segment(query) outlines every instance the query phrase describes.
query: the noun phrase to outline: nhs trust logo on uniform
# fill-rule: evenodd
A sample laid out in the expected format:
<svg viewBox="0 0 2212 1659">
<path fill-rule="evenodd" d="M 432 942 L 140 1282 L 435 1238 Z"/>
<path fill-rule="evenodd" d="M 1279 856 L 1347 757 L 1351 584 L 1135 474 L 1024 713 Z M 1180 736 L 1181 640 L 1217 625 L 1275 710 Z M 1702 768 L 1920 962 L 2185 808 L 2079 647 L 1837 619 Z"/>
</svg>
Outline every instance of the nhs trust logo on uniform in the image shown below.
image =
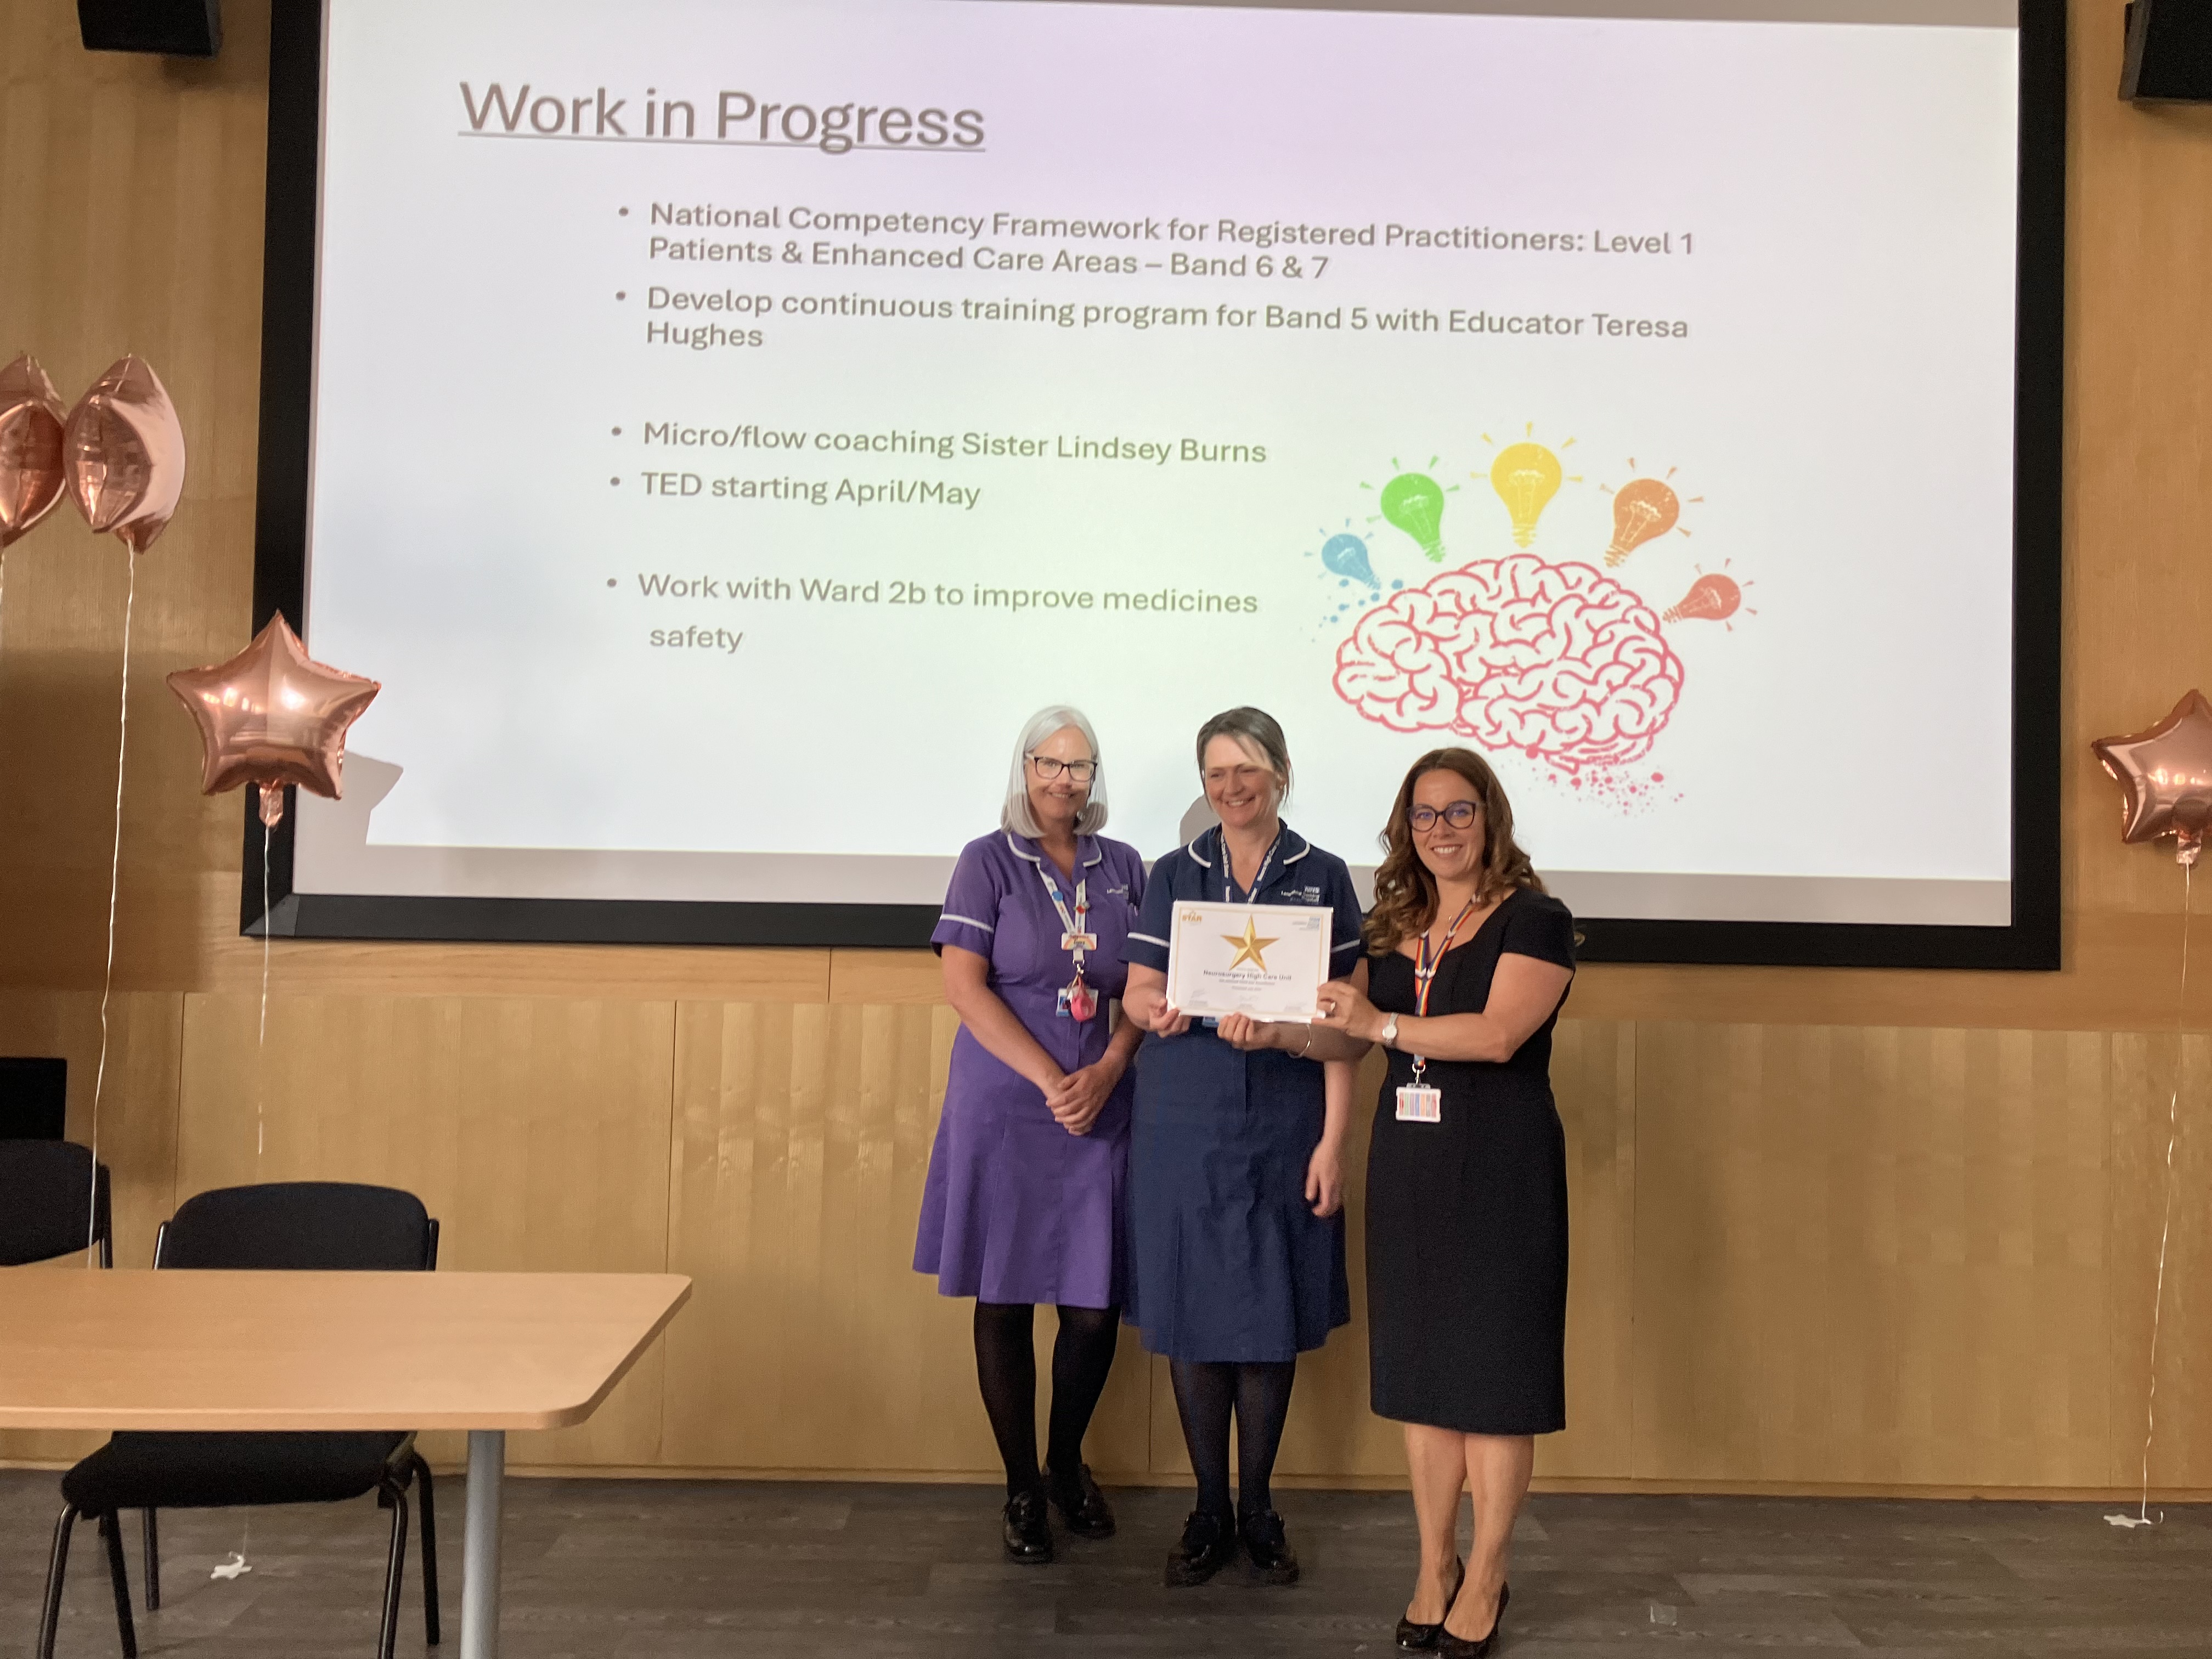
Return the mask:
<svg viewBox="0 0 2212 1659">
<path fill-rule="evenodd" d="M 1316 885 L 1298 889 L 1288 890 L 1285 896 L 1310 903 L 1321 902 L 1323 896 L 1322 889 Z"/>
</svg>

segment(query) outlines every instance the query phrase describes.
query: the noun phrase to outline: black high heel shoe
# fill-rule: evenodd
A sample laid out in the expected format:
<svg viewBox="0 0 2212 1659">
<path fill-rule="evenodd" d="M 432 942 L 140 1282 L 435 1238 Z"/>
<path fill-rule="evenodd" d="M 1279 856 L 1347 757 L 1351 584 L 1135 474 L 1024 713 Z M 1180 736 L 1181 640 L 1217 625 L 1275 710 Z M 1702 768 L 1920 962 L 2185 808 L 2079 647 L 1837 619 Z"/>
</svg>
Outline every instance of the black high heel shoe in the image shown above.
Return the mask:
<svg viewBox="0 0 2212 1659">
<path fill-rule="evenodd" d="M 1504 1617 L 1510 1601 L 1510 1583 L 1502 1584 L 1498 1607 L 1490 1632 L 1479 1638 L 1472 1639 L 1461 1638 L 1441 1627 L 1435 1652 L 1442 1659 L 1486 1659 L 1492 1652 L 1502 1629 Z"/>
<path fill-rule="evenodd" d="M 1443 1620 L 1431 1624 L 1419 1623 L 1402 1616 L 1396 1625 L 1395 1639 L 1397 1649 L 1402 1653 L 1426 1653 L 1434 1651 L 1443 1630 Z M 1443 1598 L 1447 1616 L 1464 1583 L 1465 1571 L 1463 1559 L 1455 1558 L 1455 1579 Z"/>
</svg>

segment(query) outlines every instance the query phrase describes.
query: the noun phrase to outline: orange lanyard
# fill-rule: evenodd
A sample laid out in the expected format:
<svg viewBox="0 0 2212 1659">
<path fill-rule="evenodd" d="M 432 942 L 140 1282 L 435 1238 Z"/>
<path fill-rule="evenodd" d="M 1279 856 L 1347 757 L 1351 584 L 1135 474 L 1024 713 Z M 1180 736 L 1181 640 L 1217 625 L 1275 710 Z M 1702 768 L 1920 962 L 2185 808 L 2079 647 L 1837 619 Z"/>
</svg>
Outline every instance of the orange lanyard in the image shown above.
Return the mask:
<svg viewBox="0 0 2212 1659">
<path fill-rule="evenodd" d="M 1419 941 L 1415 975 L 1417 991 L 1417 1016 L 1425 1018 L 1431 985 L 1441 967 L 1443 957 L 1452 948 L 1457 933 L 1469 915 L 1477 908 L 1479 898 L 1470 898 L 1453 922 L 1442 945 L 1431 957 L 1429 934 L 1425 932 Z"/>
<path fill-rule="evenodd" d="M 1415 973 L 1417 993 L 1417 1017 L 1425 1018 L 1432 983 L 1462 926 L 1478 904 L 1480 896 L 1471 897 L 1454 921 L 1441 945 L 1431 954 L 1428 932 L 1423 933 L 1419 944 Z M 1413 1078 L 1418 1088 L 1425 1072 L 1425 1057 L 1416 1053 L 1413 1056 Z"/>
</svg>

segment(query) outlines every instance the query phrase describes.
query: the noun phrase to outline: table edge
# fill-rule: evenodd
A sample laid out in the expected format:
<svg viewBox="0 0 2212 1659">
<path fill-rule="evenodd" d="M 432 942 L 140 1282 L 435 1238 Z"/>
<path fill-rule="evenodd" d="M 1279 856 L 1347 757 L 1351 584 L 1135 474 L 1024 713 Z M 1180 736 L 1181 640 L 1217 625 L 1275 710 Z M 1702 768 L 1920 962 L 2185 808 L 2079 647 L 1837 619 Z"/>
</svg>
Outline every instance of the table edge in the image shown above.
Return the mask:
<svg viewBox="0 0 2212 1659">
<path fill-rule="evenodd" d="M 0 1407 L 0 1430 L 248 1432 L 254 1431 L 409 1431 L 553 1430 L 574 1426 L 589 1419 L 691 1297 L 695 1281 L 688 1275 L 662 1273 L 635 1276 L 678 1279 L 677 1292 L 586 1399 L 571 1405 L 539 1409 L 461 1414 L 386 1413 L 331 1413 L 312 1410 L 115 1410 L 73 1407 Z"/>
</svg>

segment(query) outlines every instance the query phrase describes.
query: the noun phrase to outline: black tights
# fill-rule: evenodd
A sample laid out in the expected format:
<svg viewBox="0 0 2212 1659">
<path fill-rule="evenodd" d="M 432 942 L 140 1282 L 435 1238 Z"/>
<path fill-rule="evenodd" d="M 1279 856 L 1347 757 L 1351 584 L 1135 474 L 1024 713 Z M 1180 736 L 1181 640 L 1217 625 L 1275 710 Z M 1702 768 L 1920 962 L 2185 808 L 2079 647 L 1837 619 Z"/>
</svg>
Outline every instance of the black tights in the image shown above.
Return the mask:
<svg viewBox="0 0 2212 1659">
<path fill-rule="evenodd" d="M 1231 1512 L 1229 1478 L 1229 1443 L 1232 1413 L 1237 1430 L 1239 1485 L 1237 1510 L 1248 1516 L 1273 1509 L 1269 1482 L 1286 1419 L 1296 1371 L 1295 1362 L 1248 1364 L 1171 1360 L 1170 1368 L 1176 1401 L 1198 1484 L 1199 1508 L 1224 1516 Z"/>
<path fill-rule="evenodd" d="M 1031 1304 L 994 1304 L 976 1300 L 973 1332 L 981 1393 L 1005 1467 L 1010 1498 L 1039 1486 L 1035 1424 L 1036 1371 Z M 1047 1468 L 1072 1477 L 1081 1462 L 1082 1441 L 1109 1372 L 1118 1339 L 1121 1310 L 1060 1306 L 1052 1364 L 1053 1395 L 1049 1414 Z"/>
</svg>

